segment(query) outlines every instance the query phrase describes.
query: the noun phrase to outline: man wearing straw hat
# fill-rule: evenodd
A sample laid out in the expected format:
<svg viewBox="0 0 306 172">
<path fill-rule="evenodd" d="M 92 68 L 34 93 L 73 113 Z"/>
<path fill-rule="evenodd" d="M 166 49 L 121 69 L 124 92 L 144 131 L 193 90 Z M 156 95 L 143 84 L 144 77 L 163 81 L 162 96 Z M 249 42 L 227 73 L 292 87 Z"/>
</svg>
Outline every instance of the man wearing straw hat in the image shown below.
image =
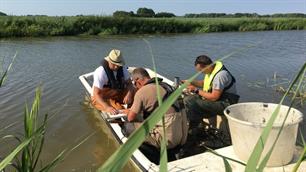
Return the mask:
<svg viewBox="0 0 306 172">
<path fill-rule="evenodd" d="M 192 81 L 190 85 L 188 86 L 188 90 L 194 93 L 194 95 L 191 95 L 184 98 L 191 129 L 196 129 L 201 122 L 203 118 L 208 118 L 218 115 L 216 114 L 222 115 L 225 108 L 230 105 L 238 102 L 239 98 L 236 92 L 236 81 L 234 77 L 225 67 L 221 61 L 217 61 L 214 63 L 207 55 L 202 55 L 197 57 L 194 64 L 197 71 L 200 71 L 204 73 L 204 80 L 198 80 Z"/>
<path fill-rule="evenodd" d="M 118 109 L 123 109 L 123 104 L 131 104 L 133 100 L 133 96 L 134 88 L 131 82 L 129 74 L 126 67 L 124 66 L 125 64 L 121 51 L 116 49 L 110 51 L 109 55 L 105 57 L 102 61 L 100 66 L 95 70 L 94 75 L 94 79 L 92 89 L 92 104 L 98 109 L 102 111 L 110 112 L 112 114 L 116 114 Z"/>
</svg>

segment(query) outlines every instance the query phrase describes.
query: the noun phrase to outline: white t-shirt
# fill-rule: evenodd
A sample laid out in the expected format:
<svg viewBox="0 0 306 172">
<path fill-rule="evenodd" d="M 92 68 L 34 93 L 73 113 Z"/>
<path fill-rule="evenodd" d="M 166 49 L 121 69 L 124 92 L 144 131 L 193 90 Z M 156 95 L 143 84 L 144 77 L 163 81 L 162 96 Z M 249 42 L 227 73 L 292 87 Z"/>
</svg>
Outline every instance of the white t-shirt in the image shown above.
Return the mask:
<svg viewBox="0 0 306 172">
<path fill-rule="evenodd" d="M 99 66 L 94 72 L 93 79 L 93 83 L 91 95 L 93 95 L 93 88 L 96 87 L 100 89 L 103 89 L 103 86 L 108 84 L 108 79 L 107 75 L 103 66 Z M 127 67 L 123 66 L 123 70 L 124 80 L 128 80 L 130 78 L 129 73 L 127 69 Z M 114 73 L 115 78 L 117 73 L 116 71 L 112 71 L 114 72 Z"/>
</svg>

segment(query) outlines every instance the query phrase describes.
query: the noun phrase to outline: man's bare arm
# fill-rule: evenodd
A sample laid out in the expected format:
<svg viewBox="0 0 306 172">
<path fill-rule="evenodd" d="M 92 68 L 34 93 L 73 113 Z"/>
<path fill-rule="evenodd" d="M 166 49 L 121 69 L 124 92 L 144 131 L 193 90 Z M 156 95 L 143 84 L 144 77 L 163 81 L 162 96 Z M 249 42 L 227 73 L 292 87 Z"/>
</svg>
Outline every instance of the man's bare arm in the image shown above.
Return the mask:
<svg viewBox="0 0 306 172">
<path fill-rule="evenodd" d="M 217 101 L 221 96 L 223 92 L 223 90 L 212 89 L 214 90 L 210 93 L 202 91 L 204 90 L 199 90 L 199 93 L 198 94 L 206 99 L 210 101 Z"/>
<path fill-rule="evenodd" d="M 131 122 L 135 120 L 137 116 L 137 114 L 130 110 L 129 110 L 127 114 L 127 118 L 129 122 Z"/>
<path fill-rule="evenodd" d="M 105 101 L 103 97 L 102 90 L 94 86 L 93 93 L 94 97 L 95 97 L 98 104 L 102 105 L 104 109 L 108 112 L 113 113 L 111 114 L 115 114 L 117 113 L 116 109 L 111 106 Z"/>
<path fill-rule="evenodd" d="M 200 88 L 203 87 L 203 80 L 195 80 L 190 83 L 195 86 Z"/>
<path fill-rule="evenodd" d="M 196 87 L 200 87 L 199 88 L 203 87 L 203 80 L 195 80 L 191 82 L 191 86 L 192 85 Z M 184 83 L 188 80 L 182 80 L 183 84 Z"/>
</svg>

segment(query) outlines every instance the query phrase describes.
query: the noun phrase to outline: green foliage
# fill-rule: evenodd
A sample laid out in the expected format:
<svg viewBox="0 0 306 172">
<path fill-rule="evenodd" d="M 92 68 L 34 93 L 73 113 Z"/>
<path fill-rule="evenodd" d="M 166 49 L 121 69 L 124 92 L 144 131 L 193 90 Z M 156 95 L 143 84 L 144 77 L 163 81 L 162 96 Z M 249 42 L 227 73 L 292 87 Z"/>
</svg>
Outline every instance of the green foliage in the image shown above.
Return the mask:
<svg viewBox="0 0 306 172">
<path fill-rule="evenodd" d="M 124 11 L 116 11 L 113 13 L 113 17 L 134 17 L 135 15 L 133 11 L 128 12 Z"/>
<path fill-rule="evenodd" d="M 191 18 L 221 18 L 219 17 L 226 18 L 232 18 L 249 17 L 254 17 L 259 18 L 257 17 L 262 17 L 267 18 L 265 17 L 280 18 L 305 18 L 306 16 L 306 14 L 302 13 L 286 13 L 280 14 L 264 15 L 260 15 L 256 13 L 237 13 L 233 14 L 219 13 L 202 13 L 198 14 L 192 13 L 188 13 L 190 14 L 185 14 L 184 17 Z"/>
<path fill-rule="evenodd" d="M 30 112 L 27 105 L 26 105 L 24 113 L 24 138 L 20 138 L 16 136 L 10 136 L 16 139 L 19 143 L 18 147 L 13 150 L 11 154 L 6 157 L 1 163 L 4 163 L 0 170 L 4 169 L 6 166 L 11 164 L 16 170 L 21 172 L 32 172 L 36 171 L 40 156 L 43 148 L 46 129 L 47 119 L 47 113 L 45 116 L 42 124 L 40 126 L 38 123 L 38 117 L 40 105 L 41 95 L 41 91 L 39 87 L 36 91 L 35 99 L 34 100 Z M 56 164 L 54 161 L 42 168 L 38 171 L 49 171 L 47 167 L 52 167 L 56 166 L 59 161 L 56 161 Z M 17 153 L 21 151 L 22 154 L 19 158 L 17 155 Z M 11 163 L 12 159 L 15 162 Z"/>
<path fill-rule="evenodd" d="M 168 159 L 167 154 L 167 138 L 165 126 L 165 118 L 163 115 L 162 119 L 163 131 L 163 135 L 161 144 L 160 149 L 160 170 L 161 172 L 165 172 L 168 171 L 167 168 Z M 157 71 L 156 66 L 155 59 L 154 57 L 152 48 L 149 42 L 145 39 L 143 39 L 144 41 L 147 45 L 149 49 L 151 56 L 153 65 L 153 69 L 154 71 Z M 158 101 L 159 108 L 162 104 L 162 98 L 160 94 L 160 90 L 158 89 L 156 89 Z M 157 75 L 157 73 L 155 72 L 155 76 L 154 76 L 157 87 L 159 86 Z"/>
<path fill-rule="evenodd" d="M 184 17 L 191 18 L 202 18 L 206 17 L 209 18 L 220 17 L 224 17 L 227 15 L 224 13 L 202 13 L 198 14 L 192 13 L 188 13 L 190 14 L 185 14 Z"/>
<path fill-rule="evenodd" d="M 6 166 L 10 165 L 12 160 L 14 159 L 17 154 L 27 146 L 28 146 L 31 141 L 35 137 L 39 134 L 40 134 L 41 131 L 39 129 L 37 133 L 36 133 L 31 137 L 22 141 L 9 155 L 0 162 L 0 171 L 4 170 Z"/>
<path fill-rule="evenodd" d="M 92 16 L 55 17 L 41 16 L 4 16 L 0 17 L 0 37 L 14 37 L 47 36 L 78 35 L 106 35 L 129 34 L 138 34 L 183 33 L 202 33 L 213 32 L 236 31 L 251 31 L 274 30 L 299 30 L 306 29 L 306 19 L 302 18 L 183 18 L 179 17 L 165 18 L 152 18 L 130 17 L 119 17 L 122 15 L 118 13 L 118 17 Z"/>
<path fill-rule="evenodd" d="M 300 131 L 302 142 L 303 150 L 300 156 L 293 169 L 292 172 L 297 172 L 297 171 L 300 166 L 302 162 L 306 160 L 306 142 L 301 131 Z"/>
<path fill-rule="evenodd" d="M 155 13 L 152 9 L 146 8 L 139 8 L 137 11 L 137 16 L 140 17 L 154 17 Z"/>
<path fill-rule="evenodd" d="M 7 77 L 8 73 L 10 70 L 12 66 L 12 63 L 13 65 L 15 59 L 17 55 L 17 52 L 16 52 L 13 58 L 12 59 L 12 60 L 8 66 L 3 72 L 1 67 L 0 73 L 0 87 L 3 85 Z M 2 62 L 0 64 L 1 66 L 4 64 L 1 64 Z"/>
<path fill-rule="evenodd" d="M 13 150 L 11 154 L 6 157 L 1 163 L 2 165 L 0 170 L 4 169 L 8 165 L 9 165 L 14 158 L 14 162 L 11 165 L 18 171 L 32 172 L 35 171 L 38 161 L 44 144 L 44 140 L 47 118 L 47 114 L 46 114 L 43 122 L 40 126 L 38 123 L 38 116 L 40 104 L 41 94 L 40 87 L 36 91 L 35 99 L 34 100 L 30 112 L 27 105 L 26 105 L 24 113 L 24 138 L 20 138 L 16 136 L 7 136 L 4 138 L 11 137 L 15 138 L 20 144 Z M 22 155 L 19 158 L 17 155 L 21 150 Z"/>
<path fill-rule="evenodd" d="M 43 172 L 51 171 L 55 167 L 62 161 L 63 161 L 65 157 L 87 140 L 95 133 L 91 134 L 88 136 L 75 146 L 69 150 L 65 149 L 54 158 L 55 159 L 43 166 L 41 163 L 40 156 L 43 149 L 45 138 L 46 128 L 48 117 L 48 115 L 46 114 L 42 123 L 40 125 L 38 116 L 40 107 L 41 97 L 41 89 L 37 88 L 34 100 L 31 109 L 29 110 L 27 105 L 25 106 L 24 117 L 24 134 L 23 138 L 18 137 L 13 135 L 8 135 L 3 137 L 2 139 L 13 138 L 17 140 L 19 144 L 15 149 L 0 162 L 0 171 L 4 170 L 8 165 L 10 165 L 15 168 L 16 171 L 21 172 L 32 172 L 36 171 Z M 38 167 L 38 163 L 40 164 Z"/>
<path fill-rule="evenodd" d="M 158 12 L 160 13 L 156 13 L 154 17 L 159 18 L 167 18 L 176 17 L 176 15 L 172 13 L 166 12 Z"/>
</svg>

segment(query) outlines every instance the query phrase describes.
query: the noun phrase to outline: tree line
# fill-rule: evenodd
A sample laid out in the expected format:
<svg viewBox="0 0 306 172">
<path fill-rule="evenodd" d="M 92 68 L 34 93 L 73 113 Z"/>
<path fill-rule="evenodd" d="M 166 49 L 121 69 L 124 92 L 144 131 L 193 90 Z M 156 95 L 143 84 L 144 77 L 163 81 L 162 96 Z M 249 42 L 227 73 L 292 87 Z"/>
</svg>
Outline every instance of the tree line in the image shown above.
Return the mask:
<svg viewBox="0 0 306 172">
<path fill-rule="evenodd" d="M 191 18 L 238 18 L 242 17 L 259 18 L 266 18 L 270 17 L 275 18 L 306 18 L 306 14 L 302 13 L 280 13 L 272 14 L 262 15 L 255 13 L 236 13 L 232 14 L 222 13 L 189 13 L 180 17 Z M 161 12 L 155 13 L 153 9 L 142 7 L 144 8 L 138 8 L 138 9 L 135 14 L 133 11 L 116 11 L 113 13 L 113 17 L 133 17 L 162 18 L 166 18 L 177 17 L 174 13 L 166 12 Z M 8 16 L 5 13 L 0 11 L 0 16 Z M 36 15 L 39 16 L 44 16 L 42 15 Z M 27 16 L 31 16 L 33 15 L 29 15 Z M 84 15 L 79 15 L 82 16 Z"/>
<path fill-rule="evenodd" d="M 266 18 L 264 17 L 281 18 L 306 18 L 306 14 L 302 13 L 279 13 L 268 15 L 262 15 L 255 13 L 236 13 L 232 14 L 222 13 L 198 13 L 200 14 L 194 13 L 188 13 L 181 17 L 190 18 L 222 18 L 222 17 L 226 18 L 230 18 L 251 17 L 255 17 L 260 18 L 258 17 Z M 128 11 L 115 11 L 113 14 L 114 17 L 146 17 L 151 18 L 149 17 L 162 18 L 168 18 L 175 17 L 177 16 L 173 13 L 167 12 L 163 12 L 155 13 L 153 9 L 147 8 L 139 8 L 135 13 L 132 11 L 126 12 Z"/>
<path fill-rule="evenodd" d="M 201 13 L 199 14 L 191 13 L 189 14 L 185 14 L 184 17 L 189 18 L 219 18 L 217 17 L 232 18 L 249 17 L 260 17 L 265 18 L 269 17 L 276 18 L 283 18 L 281 17 L 288 18 L 306 18 L 306 14 L 302 13 L 280 13 L 268 15 L 260 15 L 256 13 L 236 13 L 232 14 L 220 13 Z"/>
<path fill-rule="evenodd" d="M 172 13 L 168 12 L 163 12 L 155 13 L 153 9 L 147 8 L 139 8 L 135 13 L 132 11 L 129 12 L 125 11 L 116 11 L 113 13 L 113 17 L 148 17 L 148 18 L 152 17 L 161 18 L 165 18 L 176 17 L 176 15 Z"/>
</svg>

